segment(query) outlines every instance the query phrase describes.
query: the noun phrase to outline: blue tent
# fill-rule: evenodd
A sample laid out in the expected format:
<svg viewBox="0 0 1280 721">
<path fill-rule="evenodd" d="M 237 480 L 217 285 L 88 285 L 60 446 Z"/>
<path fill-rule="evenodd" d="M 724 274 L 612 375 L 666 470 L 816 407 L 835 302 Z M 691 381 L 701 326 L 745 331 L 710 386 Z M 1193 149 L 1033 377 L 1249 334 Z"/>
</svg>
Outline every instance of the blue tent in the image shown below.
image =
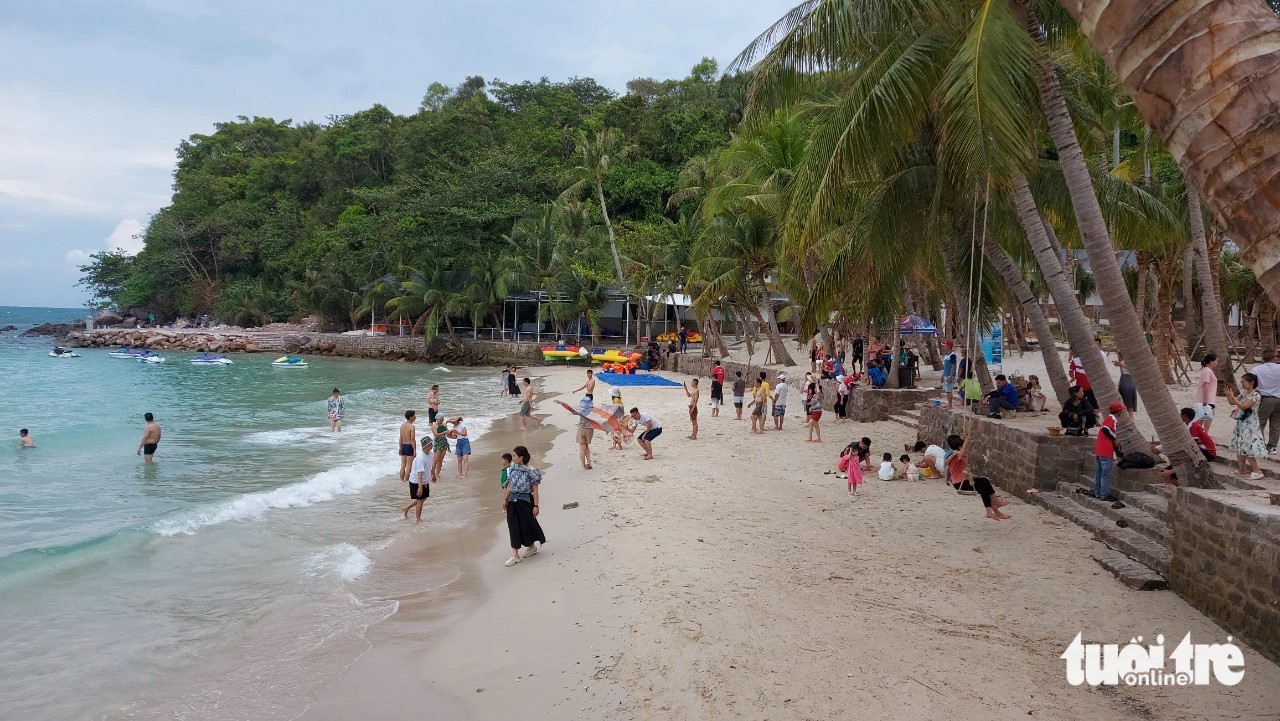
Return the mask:
<svg viewBox="0 0 1280 721">
<path fill-rule="evenodd" d="M 941 335 L 936 327 L 924 318 L 916 315 L 904 315 L 900 317 L 899 328 L 899 332 L 904 335 L 918 334 L 923 335 Z"/>
</svg>

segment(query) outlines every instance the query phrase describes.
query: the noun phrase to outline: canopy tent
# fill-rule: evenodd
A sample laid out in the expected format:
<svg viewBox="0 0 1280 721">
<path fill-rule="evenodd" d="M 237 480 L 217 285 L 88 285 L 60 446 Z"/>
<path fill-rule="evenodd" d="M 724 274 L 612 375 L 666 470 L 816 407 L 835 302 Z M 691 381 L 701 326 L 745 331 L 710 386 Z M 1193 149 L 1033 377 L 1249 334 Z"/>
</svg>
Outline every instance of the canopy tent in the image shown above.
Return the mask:
<svg viewBox="0 0 1280 721">
<path fill-rule="evenodd" d="M 918 334 L 921 335 L 940 335 L 939 330 L 927 320 L 919 316 L 910 314 L 901 316 L 899 324 L 899 332 L 904 335 Z"/>
</svg>

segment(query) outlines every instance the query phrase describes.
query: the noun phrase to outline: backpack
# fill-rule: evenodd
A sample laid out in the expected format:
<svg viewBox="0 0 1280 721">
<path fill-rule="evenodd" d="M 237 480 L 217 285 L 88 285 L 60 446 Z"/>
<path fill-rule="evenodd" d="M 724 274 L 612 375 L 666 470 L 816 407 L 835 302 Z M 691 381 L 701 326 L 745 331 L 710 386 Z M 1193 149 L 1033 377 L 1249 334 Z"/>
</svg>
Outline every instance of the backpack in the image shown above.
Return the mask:
<svg viewBox="0 0 1280 721">
<path fill-rule="evenodd" d="M 1147 453 L 1139 452 L 1129 452 L 1124 455 L 1117 465 L 1123 469 L 1147 469 L 1154 468 L 1156 464 L 1155 459 Z"/>
</svg>

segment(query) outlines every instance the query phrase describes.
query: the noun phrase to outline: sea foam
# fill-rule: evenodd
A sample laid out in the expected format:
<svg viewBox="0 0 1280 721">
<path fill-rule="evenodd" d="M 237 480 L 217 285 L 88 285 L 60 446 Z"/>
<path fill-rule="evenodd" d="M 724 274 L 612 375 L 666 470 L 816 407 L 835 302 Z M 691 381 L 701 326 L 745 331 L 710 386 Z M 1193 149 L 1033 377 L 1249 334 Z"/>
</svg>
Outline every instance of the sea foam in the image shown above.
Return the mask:
<svg viewBox="0 0 1280 721">
<path fill-rule="evenodd" d="M 267 491 L 246 494 L 231 500 L 173 518 L 162 519 L 151 527 L 154 532 L 167 537 L 181 534 L 192 535 L 202 528 L 230 521 L 260 520 L 269 510 L 306 507 L 345 495 L 353 494 L 377 482 L 378 476 L 365 464 L 338 467 L 321 472 L 304 481 Z"/>
<path fill-rule="evenodd" d="M 372 560 L 357 546 L 347 543 L 342 543 L 327 547 L 311 556 L 306 563 L 306 571 L 311 576 L 323 576 L 336 572 L 343 581 L 352 581 L 364 575 L 372 566 Z"/>
</svg>

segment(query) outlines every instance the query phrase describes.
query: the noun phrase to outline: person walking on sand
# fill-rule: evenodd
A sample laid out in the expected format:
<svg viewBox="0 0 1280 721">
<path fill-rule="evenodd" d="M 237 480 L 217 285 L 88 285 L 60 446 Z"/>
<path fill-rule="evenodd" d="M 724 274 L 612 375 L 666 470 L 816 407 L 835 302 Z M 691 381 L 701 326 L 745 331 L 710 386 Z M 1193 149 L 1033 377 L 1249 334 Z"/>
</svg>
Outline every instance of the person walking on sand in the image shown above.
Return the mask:
<svg viewBox="0 0 1280 721">
<path fill-rule="evenodd" d="M 459 478 L 464 479 L 468 478 L 469 460 L 472 451 L 468 434 L 468 430 L 462 417 L 457 417 L 453 422 L 453 427 L 449 434 L 451 438 L 455 438 L 455 454 L 457 459 Z"/>
<path fill-rule="evenodd" d="M 327 414 L 329 419 L 331 432 L 341 432 L 343 421 L 345 414 L 345 399 L 342 397 L 338 388 L 334 388 L 326 404 Z"/>
<path fill-rule="evenodd" d="M 428 410 L 428 418 L 429 424 L 434 424 L 439 414 L 440 404 L 439 385 L 437 384 L 432 386 L 429 394 L 427 398 Z"/>
<path fill-rule="evenodd" d="M 25 449 L 30 448 L 35 448 L 36 444 L 33 438 L 31 437 L 28 429 L 22 428 L 19 432 L 19 437 L 20 447 Z"/>
<path fill-rule="evenodd" d="M 1280 438 L 1280 355 L 1275 350 L 1269 349 L 1262 353 L 1263 362 L 1254 366 L 1252 371 L 1258 379 L 1258 391 L 1262 399 L 1256 410 L 1260 429 L 1266 434 L 1266 446 L 1269 454 L 1276 454 L 1277 442 Z"/>
<path fill-rule="evenodd" d="M 772 395 L 772 409 L 771 414 L 775 431 L 781 431 L 783 428 L 788 395 L 789 391 L 785 374 L 780 373 L 778 377 L 778 384 L 774 387 Z"/>
<path fill-rule="evenodd" d="M 399 445 L 398 454 L 400 458 L 400 467 L 399 478 L 401 482 L 409 480 L 411 465 L 416 455 L 416 412 L 412 410 L 406 410 L 404 416 L 406 420 L 399 428 Z"/>
<path fill-rule="evenodd" d="M 1257 409 L 1261 401 L 1261 396 L 1257 389 L 1258 379 L 1254 373 L 1244 373 L 1241 377 L 1241 393 L 1238 397 L 1230 386 L 1226 386 L 1227 401 L 1238 409 L 1233 415 L 1237 421 L 1228 447 L 1236 454 L 1239 476 L 1257 480 L 1264 478 L 1258 463 L 1258 458 L 1268 454 L 1258 418 Z"/>
<path fill-rule="evenodd" d="M 813 442 L 818 443 L 822 442 L 821 435 L 820 422 L 823 412 L 823 395 L 822 388 L 820 383 L 815 383 L 809 403 L 807 422 L 809 436 L 806 442 Z"/>
<path fill-rule="evenodd" d="M 711 380 L 712 378 L 710 399 L 712 411 L 711 412 L 712 417 L 718 417 L 720 408 L 723 403 L 723 384 L 725 376 L 725 371 L 720 361 L 715 360 L 711 373 Z"/>
<path fill-rule="evenodd" d="M 409 477 L 401 480 L 401 482 L 409 482 L 410 502 L 402 508 L 404 519 L 407 520 L 409 511 L 416 509 L 416 523 L 421 523 L 421 519 L 424 501 L 429 497 L 429 485 L 431 481 L 429 467 L 431 438 L 423 438 L 421 442 L 421 453 L 414 456 Z"/>
<path fill-rule="evenodd" d="M 530 378 L 526 377 L 522 382 L 524 387 L 519 412 L 522 430 L 527 429 L 527 423 L 528 419 L 531 415 L 532 409 L 533 391 Z"/>
<path fill-rule="evenodd" d="M 585 390 L 585 396 L 594 400 L 594 391 L 596 380 L 593 372 L 590 368 L 586 370 L 587 378 L 584 384 L 573 390 L 574 393 Z"/>
<path fill-rule="evenodd" d="M 698 404 L 700 397 L 700 391 L 698 387 L 698 379 L 692 379 L 692 390 L 688 384 L 683 384 L 689 401 L 688 411 L 692 430 L 689 439 L 693 440 L 697 440 L 698 424 Z"/>
<path fill-rule="evenodd" d="M 595 425 L 590 419 L 591 413 L 594 406 L 592 398 L 588 393 L 579 402 L 577 414 L 578 420 L 576 435 L 576 439 L 579 446 L 579 457 L 583 470 L 592 470 L 592 462 L 590 444 L 593 439 Z"/>
<path fill-rule="evenodd" d="M 537 519 L 539 512 L 539 488 L 542 478 L 541 472 L 530 465 L 531 455 L 525 446 L 516 446 L 513 450 L 514 462 L 507 470 L 508 481 L 504 493 L 503 508 L 508 526 L 511 554 L 504 564 L 508 568 L 521 562 L 520 548 L 526 548 L 524 559 L 539 553 L 539 544 L 546 544 L 545 535 Z"/>
<path fill-rule="evenodd" d="M 154 416 L 150 411 L 144 414 L 145 425 L 144 432 L 137 450 L 137 455 L 142 455 L 145 463 L 152 463 L 155 454 L 161 439 L 162 431 L 160 425 L 154 421 Z"/>
<path fill-rule="evenodd" d="M 643 459 L 648 460 L 653 458 L 653 441 L 662 433 L 662 424 L 657 418 L 648 413 L 641 413 L 638 408 L 634 407 L 630 409 L 630 416 L 633 422 L 633 428 L 639 430 L 642 426 L 644 431 L 639 431 L 637 439 L 644 452 Z"/>
<path fill-rule="evenodd" d="M 741 420 L 742 416 L 745 397 L 746 384 L 741 371 L 736 371 L 732 389 L 733 397 L 733 402 L 735 409 L 735 420 Z"/>
</svg>

